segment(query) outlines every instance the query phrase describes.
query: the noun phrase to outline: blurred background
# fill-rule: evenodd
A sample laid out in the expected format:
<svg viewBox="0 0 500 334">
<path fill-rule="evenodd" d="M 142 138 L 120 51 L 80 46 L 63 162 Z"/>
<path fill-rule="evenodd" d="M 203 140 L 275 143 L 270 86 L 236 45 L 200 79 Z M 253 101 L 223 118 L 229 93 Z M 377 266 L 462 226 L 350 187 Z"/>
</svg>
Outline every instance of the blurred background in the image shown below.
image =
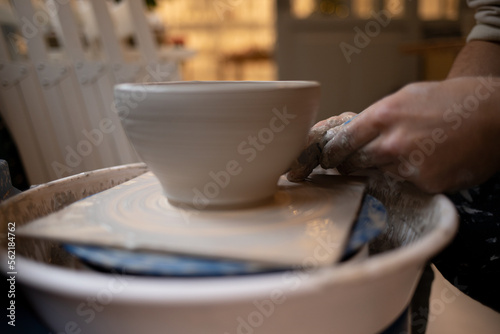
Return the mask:
<svg viewBox="0 0 500 334">
<path fill-rule="evenodd" d="M 316 80 L 322 84 L 321 107 L 318 120 L 347 111 L 359 112 L 377 100 L 415 80 L 438 80 L 444 78 L 474 22 L 473 15 L 463 0 L 179 0 L 0 0 L 0 105 L 2 138 L 13 138 L 2 140 L 2 155 L 11 155 L 10 150 L 19 152 L 20 164 L 10 157 L 9 162 L 26 170 L 26 184 L 39 183 L 88 170 L 137 161 L 137 157 L 123 135 L 113 106 L 112 88 L 115 83 L 128 82 L 185 80 Z"/>
<path fill-rule="evenodd" d="M 396 90 L 408 82 L 418 80 L 435 80 L 444 78 L 473 21 L 472 15 L 465 4 L 465 0 L 422 0 L 416 1 L 392 0 L 283 0 L 166 0 L 157 2 L 156 12 L 167 27 L 168 40 L 181 41 L 187 46 L 196 50 L 199 54 L 182 67 L 185 80 L 283 80 L 298 79 L 319 80 L 323 86 L 323 97 L 320 118 L 348 110 L 358 112 L 381 97 Z M 358 30 L 354 28 L 358 28 L 369 37 L 356 45 L 355 38 Z M 342 42 L 346 54 L 352 53 L 349 60 L 341 49 Z M 380 22 L 376 20 L 377 14 L 382 17 L 389 16 Z"/>
</svg>

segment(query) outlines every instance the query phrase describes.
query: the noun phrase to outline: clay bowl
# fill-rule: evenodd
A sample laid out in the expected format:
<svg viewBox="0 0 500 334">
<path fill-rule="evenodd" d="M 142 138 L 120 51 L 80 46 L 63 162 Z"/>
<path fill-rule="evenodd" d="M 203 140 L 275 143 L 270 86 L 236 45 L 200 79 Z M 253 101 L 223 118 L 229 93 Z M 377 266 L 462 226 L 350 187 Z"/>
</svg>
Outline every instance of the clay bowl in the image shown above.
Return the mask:
<svg viewBox="0 0 500 334">
<path fill-rule="evenodd" d="M 115 103 L 125 132 L 136 151 L 160 181 L 167 197 L 171 202 L 186 204 L 200 209 L 217 206 L 245 206 L 261 202 L 273 196 L 279 176 L 284 173 L 304 147 L 308 131 L 315 119 L 319 103 L 320 85 L 315 82 L 301 81 L 241 82 L 178 82 L 147 84 L 120 84 L 115 87 Z"/>
</svg>

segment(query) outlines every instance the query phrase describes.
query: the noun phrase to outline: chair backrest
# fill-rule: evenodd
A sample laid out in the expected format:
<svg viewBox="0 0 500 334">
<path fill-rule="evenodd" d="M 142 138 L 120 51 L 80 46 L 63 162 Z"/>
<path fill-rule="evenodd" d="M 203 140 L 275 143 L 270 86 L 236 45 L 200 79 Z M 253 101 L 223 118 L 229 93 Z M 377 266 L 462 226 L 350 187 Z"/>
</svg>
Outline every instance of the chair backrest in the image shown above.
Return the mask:
<svg viewBox="0 0 500 334">
<path fill-rule="evenodd" d="M 0 37 L 0 112 L 16 143 L 30 183 L 38 184 L 76 173 L 138 161 L 138 157 L 130 146 L 122 129 L 113 104 L 113 85 L 123 82 L 145 82 L 179 80 L 178 60 L 166 58 L 156 44 L 146 17 L 146 9 L 143 1 L 124 0 L 119 5 L 100 0 L 49 0 L 36 2 L 28 1 L 12 1 L 12 10 L 16 14 L 18 23 L 14 28 L 11 22 L 1 23 L 3 32 Z M 117 15 L 123 16 L 123 10 L 128 10 L 131 30 L 134 34 L 135 48 L 126 48 L 117 34 Z M 58 48 L 49 47 L 47 41 L 47 28 L 51 26 L 59 44 Z M 84 35 L 85 30 L 97 32 L 97 36 Z"/>
</svg>

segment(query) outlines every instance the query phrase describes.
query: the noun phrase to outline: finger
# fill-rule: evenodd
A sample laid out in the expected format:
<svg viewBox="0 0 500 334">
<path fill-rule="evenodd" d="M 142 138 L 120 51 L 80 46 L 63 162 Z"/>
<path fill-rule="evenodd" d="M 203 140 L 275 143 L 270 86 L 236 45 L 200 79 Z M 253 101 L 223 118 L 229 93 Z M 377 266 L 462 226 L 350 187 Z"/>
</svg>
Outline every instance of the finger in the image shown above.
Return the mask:
<svg viewBox="0 0 500 334">
<path fill-rule="evenodd" d="M 350 114 L 354 114 L 351 116 L 342 118 L 343 122 L 338 125 L 334 127 L 329 128 L 326 133 L 322 136 L 319 142 L 319 146 L 322 153 L 327 143 L 333 139 L 338 133 L 341 129 L 343 125 L 348 123 L 358 115 L 352 113 Z M 319 159 L 320 159 L 320 164 L 322 168 L 326 169 L 330 168 L 322 163 L 322 154 Z"/>
<path fill-rule="evenodd" d="M 291 164 L 290 170 L 287 174 L 287 179 L 292 182 L 299 182 L 304 180 L 319 164 L 321 154 L 321 150 L 318 143 L 313 143 L 307 147 L 295 161 Z"/>
<path fill-rule="evenodd" d="M 327 119 L 321 121 L 315 124 L 311 129 L 309 133 L 309 137 L 308 144 L 310 144 L 313 142 L 319 142 L 321 139 L 329 129 L 336 127 L 343 124 L 348 121 L 355 117 L 357 114 L 350 112 L 345 112 L 337 116 L 333 116 Z"/>
<path fill-rule="evenodd" d="M 337 127 L 356 116 L 357 114 L 350 112 L 346 112 L 340 115 L 331 117 L 325 120 L 319 122 L 311 128 L 308 140 L 308 146 L 297 159 L 293 162 L 287 175 L 287 179 L 292 182 L 299 182 L 304 180 L 319 164 L 322 150 L 325 144 L 331 139 L 331 135 L 327 135 L 327 133 L 333 134 L 330 129 Z"/>
<path fill-rule="evenodd" d="M 321 139 L 320 143 L 319 141 L 319 146 L 321 150 L 321 155 L 319 158 L 319 164 L 320 164 L 322 168 L 326 169 L 331 168 L 323 163 L 323 154 L 325 147 L 339 132 L 341 128 L 342 127 L 338 126 L 328 130 Z"/>
<path fill-rule="evenodd" d="M 380 154 L 380 150 L 377 150 L 379 140 L 376 139 L 365 146 L 359 149 L 352 154 L 336 167 L 338 171 L 342 174 L 349 174 L 360 170 L 374 167 L 377 168 L 393 163 L 393 158 L 389 155 Z"/>
<path fill-rule="evenodd" d="M 373 158 L 368 155 L 364 150 L 359 150 L 350 156 L 343 162 L 337 166 L 337 170 L 342 174 L 346 175 L 362 169 L 366 169 L 372 167 L 376 164 L 373 162 Z"/>
<path fill-rule="evenodd" d="M 325 144 L 320 161 L 323 168 L 334 168 L 341 164 L 345 160 L 356 151 L 376 138 L 379 134 L 378 130 L 372 123 L 369 117 L 362 114 L 360 114 L 348 123 L 336 128 L 334 136 Z"/>
</svg>

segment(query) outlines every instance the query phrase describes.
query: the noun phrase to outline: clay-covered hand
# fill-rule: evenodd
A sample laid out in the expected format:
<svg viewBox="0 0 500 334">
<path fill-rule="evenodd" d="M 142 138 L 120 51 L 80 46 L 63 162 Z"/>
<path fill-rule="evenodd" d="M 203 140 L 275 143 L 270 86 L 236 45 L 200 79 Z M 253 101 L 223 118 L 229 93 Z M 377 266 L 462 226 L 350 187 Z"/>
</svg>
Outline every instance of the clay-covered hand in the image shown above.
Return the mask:
<svg viewBox="0 0 500 334">
<path fill-rule="evenodd" d="M 308 140 L 306 148 L 297 159 L 293 162 L 287 175 L 288 180 L 294 182 L 299 182 L 304 180 L 322 161 L 322 152 L 324 147 L 335 135 L 338 131 L 340 126 L 353 118 L 357 114 L 350 112 L 345 112 L 340 115 L 331 117 L 325 120 L 323 120 L 314 125 L 311 129 L 308 136 Z M 321 165 L 325 168 L 329 168 L 328 167 Z"/>
<path fill-rule="evenodd" d="M 388 179 L 393 181 L 408 180 L 423 190 L 434 193 L 465 188 L 483 182 L 500 169 L 500 151 L 497 146 L 500 141 L 500 77 L 462 77 L 443 81 L 410 84 L 399 91 L 377 102 L 362 112 L 358 116 L 342 126 L 334 125 L 330 128 L 333 134 L 327 137 L 328 131 L 321 130 L 322 139 L 314 141 L 320 142 L 318 153 L 310 164 L 303 163 L 293 167 L 289 179 L 296 181 L 312 170 L 311 166 L 317 161 L 324 168 L 336 168 L 342 173 L 347 174 L 364 168 L 376 168 L 384 172 Z"/>
</svg>

